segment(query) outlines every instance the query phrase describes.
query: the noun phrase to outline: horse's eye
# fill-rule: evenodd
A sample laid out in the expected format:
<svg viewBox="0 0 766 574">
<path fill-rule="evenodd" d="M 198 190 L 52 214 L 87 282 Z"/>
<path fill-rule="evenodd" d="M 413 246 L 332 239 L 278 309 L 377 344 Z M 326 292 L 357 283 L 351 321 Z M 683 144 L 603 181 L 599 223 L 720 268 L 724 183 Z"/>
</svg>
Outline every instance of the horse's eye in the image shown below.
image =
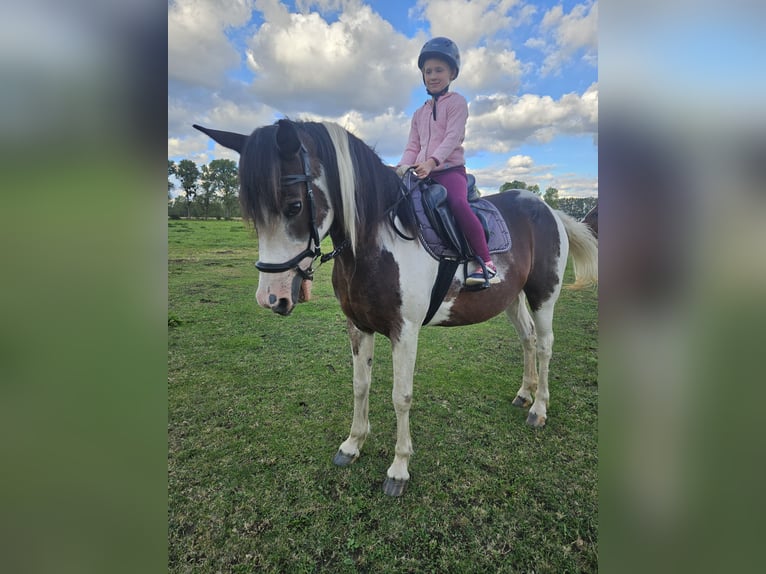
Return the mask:
<svg viewBox="0 0 766 574">
<path fill-rule="evenodd" d="M 293 217 L 297 215 L 301 212 L 302 206 L 302 202 L 300 201 L 289 203 L 285 211 L 285 215 L 288 217 Z"/>
</svg>

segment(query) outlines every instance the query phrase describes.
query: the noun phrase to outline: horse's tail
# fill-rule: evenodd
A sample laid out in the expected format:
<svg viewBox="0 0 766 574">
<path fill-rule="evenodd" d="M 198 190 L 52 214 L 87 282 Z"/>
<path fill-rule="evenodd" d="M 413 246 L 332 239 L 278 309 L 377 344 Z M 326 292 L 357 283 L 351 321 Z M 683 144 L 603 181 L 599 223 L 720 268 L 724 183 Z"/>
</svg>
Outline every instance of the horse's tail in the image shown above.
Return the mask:
<svg viewBox="0 0 766 574">
<path fill-rule="evenodd" d="M 567 288 L 574 289 L 581 289 L 598 283 L 598 242 L 587 225 L 578 221 L 561 211 L 556 210 L 556 214 L 564 225 L 570 243 L 570 253 L 573 259 L 575 278 L 575 282 Z"/>
</svg>

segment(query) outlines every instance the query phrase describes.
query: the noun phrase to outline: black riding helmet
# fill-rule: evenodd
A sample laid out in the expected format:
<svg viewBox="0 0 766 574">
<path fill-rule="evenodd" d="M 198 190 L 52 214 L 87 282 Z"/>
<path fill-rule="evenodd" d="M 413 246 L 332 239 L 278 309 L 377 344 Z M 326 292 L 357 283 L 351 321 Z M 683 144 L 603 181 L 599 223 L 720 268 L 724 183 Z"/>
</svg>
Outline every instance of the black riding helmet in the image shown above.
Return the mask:
<svg viewBox="0 0 766 574">
<path fill-rule="evenodd" d="M 460 68 L 460 56 L 458 47 L 453 41 L 445 37 L 436 37 L 426 42 L 422 48 L 418 60 L 418 69 L 422 70 L 424 61 L 430 58 L 437 58 L 446 60 L 455 71 L 455 77 L 456 79 Z"/>
</svg>

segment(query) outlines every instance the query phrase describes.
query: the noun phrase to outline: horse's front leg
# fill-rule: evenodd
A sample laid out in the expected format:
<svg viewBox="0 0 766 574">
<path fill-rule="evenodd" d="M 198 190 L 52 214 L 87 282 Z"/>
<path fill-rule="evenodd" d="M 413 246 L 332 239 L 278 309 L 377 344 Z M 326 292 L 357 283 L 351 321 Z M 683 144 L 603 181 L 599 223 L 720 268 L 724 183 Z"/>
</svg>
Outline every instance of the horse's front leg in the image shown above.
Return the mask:
<svg viewBox="0 0 766 574">
<path fill-rule="evenodd" d="M 392 341 L 392 349 L 394 376 L 392 398 L 397 420 L 397 437 L 394 461 L 387 471 L 387 476 L 384 482 L 383 489 L 386 494 L 392 496 L 399 496 L 403 494 L 410 476 L 408 470 L 408 464 L 413 451 L 409 425 L 409 412 L 411 407 L 413 392 L 413 379 L 417 350 L 418 338 L 420 326 L 411 324 L 406 321 L 401 333 L 396 341 Z"/>
<path fill-rule="evenodd" d="M 369 433 L 368 408 L 374 349 L 374 333 L 366 333 L 361 331 L 349 320 L 347 324 L 352 351 L 353 365 L 354 413 L 349 437 L 342 443 L 333 460 L 337 466 L 348 466 L 358 458 L 362 447 Z"/>
</svg>

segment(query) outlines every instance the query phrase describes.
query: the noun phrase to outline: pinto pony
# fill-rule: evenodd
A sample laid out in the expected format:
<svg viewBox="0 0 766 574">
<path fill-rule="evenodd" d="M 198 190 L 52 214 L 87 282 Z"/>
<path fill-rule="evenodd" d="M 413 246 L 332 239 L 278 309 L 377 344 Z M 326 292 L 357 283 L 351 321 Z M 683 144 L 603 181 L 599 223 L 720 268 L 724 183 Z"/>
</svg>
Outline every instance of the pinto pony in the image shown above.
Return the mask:
<svg viewBox="0 0 766 574">
<path fill-rule="evenodd" d="M 337 466 L 348 466 L 358 458 L 369 432 L 368 401 L 376 332 L 391 339 L 394 371 L 392 398 L 397 420 L 395 455 L 382 486 L 386 495 L 401 496 L 410 477 L 408 466 L 413 451 L 409 423 L 419 332 L 424 325 L 439 264 L 418 241 L 418 226 L 397 174 L 364 142 L 334 123 L 296 122 L 284 119 L 246 135 L 194 126 L 222 145 L 239 153 L 240 199 L 246 217 L 252 220 L 259 238 L 259 280 L 256 298 L 259 305 L 285 316 L 305 297 L 315 261 L 333 259 L 332 284 L 347 321 L 352 353 L 354 409 L 350 433 L 333 458 Z M 501 281 L 483 290 L 465 291 L 463 269 L 459 267 L 439 308 L 426 325 L 457 326 L 483 322 L 504 311 L 522 339 L 524 354 L 524 378 L 512 404 L 529 409 L 527 424 L 541 428 L 546 422 L 549 398 L 548 371 L 553 345 L 552 318 L 570 251 L 573 257 L 576 289 L 597 282 L 597 243 L 585 225 L 551 208 L 530 191 L 512 190 L 486 197 L 505 218 L 512 238 L 511 250 L 493 255 Z M 320 241 L 330 235 L 334 250 L 322 255 Z"/>
</svg>

